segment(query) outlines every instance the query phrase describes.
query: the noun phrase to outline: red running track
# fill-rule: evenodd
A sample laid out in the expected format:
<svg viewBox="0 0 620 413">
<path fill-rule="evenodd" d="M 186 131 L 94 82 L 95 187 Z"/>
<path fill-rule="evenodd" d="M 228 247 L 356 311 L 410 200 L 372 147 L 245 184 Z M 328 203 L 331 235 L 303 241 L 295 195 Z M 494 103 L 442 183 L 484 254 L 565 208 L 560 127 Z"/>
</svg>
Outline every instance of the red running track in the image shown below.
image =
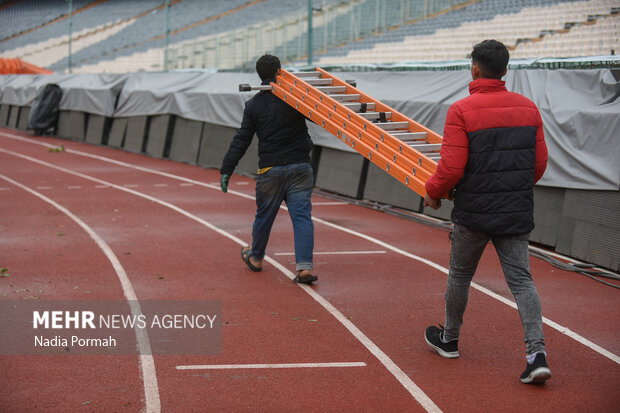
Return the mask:
<svg viewBox="0 0 620 413">
<path fill-rule="evenodd" d="M 221 354 L 202 356 L 0 356 L 3 390 L 0 400 L 1 411 L 178 411 L 532 411 L 617 412 L 620 383 L 620 302 L 617 291 L 580 275 L 562 271 L 537 258 L 531 258 L 532 270 L 542 300 L 549 363 L 554 375 L 545 386 L 528 386 L 518 382 L 525 363 L 520 321 L 491 245 L 485 252 L 474 281 L 457 360 L 443 359 L 427 348 L 422 333 L 428 325 L 443 321 L 443 299 L 449 255 L 448 233 L 444 230 L 354 205 L 314 196 L 315 240 L 315 272 L 320 279 L 312 288 L 292 283 L 292 231 L 288 215 L 282 210 L 273 228 L 263 273 L 251 273 L 239 258 L 240 245 L 250 242 L 254 208 L 254 180 L 234 175 L 228 195 L 219 192 L 218 171 L 85 144 L 50 138 L 33 138 L 23 133 L 0 129 L 0 267 L 7 268 L 11 277 L 0 277 L 0 300 L 123 300 L 129 290 L 94 237 L 98 237 L 122 266 L 131 290 L 139 300 L 220 300 L 225 321 Z M 241 367 L 248 364 L 267 364 L 266 368 L 177 369 L 181 366 L 217 365 Z M 60 144 L 67 149 L 62 153 L 47 150 Z M 300 368 L 273 368 L 290 362 Z"/>
</svg>

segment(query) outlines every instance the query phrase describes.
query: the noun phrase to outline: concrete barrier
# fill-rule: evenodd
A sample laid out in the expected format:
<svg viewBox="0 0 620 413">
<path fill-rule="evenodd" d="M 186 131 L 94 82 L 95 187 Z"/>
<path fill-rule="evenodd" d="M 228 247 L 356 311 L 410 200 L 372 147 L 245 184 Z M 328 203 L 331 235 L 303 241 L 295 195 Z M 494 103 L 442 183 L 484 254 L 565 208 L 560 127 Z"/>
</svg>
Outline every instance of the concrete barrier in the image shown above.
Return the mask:
<svg viewBox="0 0 620 413">
<path fill-rule="evenodd" d="M 342 151 L 326 147 L 322 147 L 316 179 L 316 186 L 323 189 L 352 197 L 357 198 L 360 181 L 362 177 L 364 158 L 356 153 Z"/>
<path fill-rule="evenodd" d="M 8 125 L 8 121 L 10 114 L 10 105 L 6 104 L 4 104 L 0 106 L 0 126 L 6 126 Z"/>
<path fill-rule="evenodd" d="M 172 130 L 174 126 L 175 118 L 173 115 L 159 115 L 155 116 L 152 116 L 150 120 L 149 134 L 146 146 L 146 153 L 154 157 L 160 158 L 167 157 L 168 155 Z"/>
<path fill-rule="evenodd" d="M 58 126 L 57 124 L 56 135 L 62 138 L 80 141 L 84 141 L 86 133 L 86 115 L 84 112 L 72 111 L 65 111 L 61 110 L 59 113 Z"/>
<path fill-rule="evenodd" d="M 173 160 L 193 164 L 197 164 L 200 147 L 200 144 L 202 136 L 203 122 L 195 121 L 177 117 L 175 121 L 170 148 L 169 158 Z"/>
<path fill-rule="evenodd" d="M 85 140 L 88 143 L 95 144 L 99 145 L 107 143 L 108 135 L 110 127 L 111 119 L 103 116 L 91 114 L 89 114 L 88 119 Z"/>
<path fill-rule="evenodd" d="M 123 149 L 132 152 L 139 153 L 143 152 L 146 138 L 148 134 L 148 116 L 137 116 L 128 118 L 127 128 L 123 145 Z"/>
<path fill-rule="evenodd" d="M 11 108 L 9 115 L 7 126 L 10 128 L 17 129 L 17 126 L 20 112 L 21 108 L 20 106 L 12 105 Z"/>
<path fill-rule="evenodd" d="M 418 212 L 422 212 L 422 198 L 409 188 L 395 179 L 387 173 L 370 162 L 363 193 L 363 198 Z"/>
<path fill-rule="evenodd" d="M 617 248 L 620 244 L 620 197 L 620 191 L 590 191 L 582 190 L 566 189 L 561 211 L 554 211 L 561 214 L 561 219 L 558 226 L 557 242 L 555 250 L 560 253 L 620 272 L 620 255 Z"/>
<path fill-rule="evenodd" d="M 220 168 L 224 157 L 228 149 L 233 137 L 237 129 L 206 123 L 205 123 L 203 128 L 202 141 L 198 161 L 199 164 L 206 167 Z"/>
<path fill-rule="evenodd" d="M 117 148 L 122 148 L 124 143 L 127 127 L 128 122 L 128 118 L 113 118 L 107 144 L 109 146 Z"/>
<path fill-rule="evenodd" d="M 28 106 L 23 106 L 25 107 L 21 107 L 17 128 L 21 130 L 27 130 L 28 128 L 28 120 L 31 108 Z"/>
</svg>

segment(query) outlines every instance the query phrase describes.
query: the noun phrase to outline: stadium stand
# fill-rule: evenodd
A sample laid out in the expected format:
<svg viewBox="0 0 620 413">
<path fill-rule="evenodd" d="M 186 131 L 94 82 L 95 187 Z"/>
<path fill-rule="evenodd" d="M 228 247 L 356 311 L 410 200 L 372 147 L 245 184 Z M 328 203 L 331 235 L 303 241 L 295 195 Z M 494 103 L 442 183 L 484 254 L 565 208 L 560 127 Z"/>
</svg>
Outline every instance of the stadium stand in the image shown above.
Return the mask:
<svg viewBox="0 0 620 413">
<path fill-rule="evenodd" d="M 51 24 L 68 15 L 68 11 L 67 2 L 54 0 L 50 1 L 42 0 L 35 0 L 33 1 L 21 1 L 7 2 L 1 10 L 0 41 L 4 42 L 10 39 L 5 46 L 9 47 L 22 46 L 26 44 L 33 43 L 40 39 L 44 39 L 49 32 L 42 29 L 48 26 L 58 29 L 62 25 L 55 25 Z M 73 0 L 73 7 L 76 11 L 94 3 L 93 0 Z M 66 27 L 61 27 L 65 35 L 67 32 Z"/>
<path fill-rule="evenodd" d="M 395 30 L 345 45 L 322 55 L 317 64 L 344 64 L 350 62 L 383 63 L 409 61 L 440 61 L 465 59 L 473 44 L 483 38 L 496 38 L 514 50 L 513 57 L 529 58 L 542 57 L 584 56 L 595 54 L 608 54 L 618 46 L 617 14 L 613 14 L 615 2 L 611 0 L 574 1 L 570 0 L 513 1 L 499 0 L 484 0 L 460 9 L 404 26 Z M 592 48 L 592 38 L 586 39 L 578 34 L 570 36 L 573 42 L 558 42 L 562 47 L 546 47 L 549 35 L 563 39 L 582 25 L 596 27 L 597 48 Z M 527 43 L 541 44 L 537 47 L 525 47 Z"/>
<path fill-rule="evenodd" d="M 307 57 L 308 31 L 307 0 L 171 0 L 168 16 L 169 45 L 166 49 L 166 13 L 164 0 L 77 0 L 73 1 L 71 52 L 69 57 L 69 25 L 67 2 L 63 0 L 19 0 L 0 3 L 0 51 L 3 57 L 16 58 L 59 72 L 90 73 L 120 73 L 174 69 L 201 68 L 220 70 L 246 70 L 252 67 L 257 56 L 267 51 L 279 55 L 283 61 L 293 65 L 304 64 Z M 331 66 L 356 63 L 383 64 L 406 62 L 440 62 L 466 59 L 472 45 L 483 38 L 495 38 L 510 46 L 512 58 L 571 57 L 615 54 L 619 47 L 618 16 L 620 9 L 615 0 L 351 0 L 314 0 L 313 36 L 314 64 Z"/>
</svg>

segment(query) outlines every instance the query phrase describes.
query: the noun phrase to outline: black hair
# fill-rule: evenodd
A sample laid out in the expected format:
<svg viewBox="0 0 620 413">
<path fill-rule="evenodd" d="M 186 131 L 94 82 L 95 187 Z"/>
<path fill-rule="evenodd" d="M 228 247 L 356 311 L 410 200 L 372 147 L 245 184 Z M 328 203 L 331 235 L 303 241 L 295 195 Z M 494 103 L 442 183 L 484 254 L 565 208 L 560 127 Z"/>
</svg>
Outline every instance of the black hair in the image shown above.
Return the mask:
<svg viewBox="0 0 620 413">
<path fill-rule="evenodd" d="M 278 57 L 273 55 L 265 54 L 258 59 L 256 63 L 256 70 L 261 80 L 271 79 L 275 79 L 278 71 L 281 67 L 280 61 Z"/>
<path fill-rule="evenodd" d="M 492 39 L 490 40 L 485 40 L 475 45 L 471 54 L 472 62 L 480 67 L 482 78 L 488 78 L 501 79 L 507 67 L 509 59 L 509 52 L 503 43 Z"/>
</svg>

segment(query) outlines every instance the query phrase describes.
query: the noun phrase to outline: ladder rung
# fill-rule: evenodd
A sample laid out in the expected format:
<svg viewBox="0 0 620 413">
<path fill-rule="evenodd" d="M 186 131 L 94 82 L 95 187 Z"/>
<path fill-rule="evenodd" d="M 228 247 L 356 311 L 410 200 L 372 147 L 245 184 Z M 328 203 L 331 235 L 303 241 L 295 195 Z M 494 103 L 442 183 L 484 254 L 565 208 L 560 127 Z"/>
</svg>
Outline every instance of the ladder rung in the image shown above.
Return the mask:
<svg viewBox="0 0 620 413">
<path fill-rule="evenodd" d="M 439 154 L 434 154 L 427 157 L 432 160 L 437 161 L 442 158 L 441 157 Z"/>
<path fill-rule="evenodd" d="M 348 103 L 343 103 L 343 105 L 356 112 L 358 112 L 361 110 L 362 104 L 358 102 L 352 102 Z M 368 102 L 370 103 L 366 103 L 366 110 L 374 110 L 375 108 L 375 103 L 373 102 Z"/>
<path fill-rule="evenodd" d="M 441 144 L 412 144 L 411 147 L 423 153 L 433 152 L 438 151 L 441 149 Z"/>
<path fill-rule="evenodd" d="M 374 124 L 385 130 L 397 130 L 406 129 L 409 127 L 409 123 L 405 121 L 401 121 L 403 122 L 379 122 Z"/>
<path fill-rule="evenodd" d="M 307 83 L 314 86 L 323 86 L 330 85 L 333 83 L 333 79 L 327 78 L 325 79 L 305 79 L 306 83 Z"/>
<path fill-rule="evenodd" d="M 331 94 L 334 93 L 342 93 L 346 92 L 346 86 L 320 86 L 315 89 L 317 89 L 325 93 Z"/>
<path fill-rule="evenodd" d="M 381 113 L 379 112 L 367 112 L 363 113 L 359 113 L 359 115 L 369 120 L 377 120 L 381 118 Z M 383 112 L 385 115 L 385 119 L 391 119 L 392 114 L 390 113 L 392 112 Z"/>
<path fill-rule="evenodd" d="M 316 71 L 311 71 L 313 72 L 292 72 L 291 74 L 296 76 L 300 78 L 319 78 L 321 77 L 321 73 Z"/>
<path fill-rule="evenodd" d="M 391 134 L 397 138 L 405 142 L 412 141 L 422 140 L 426 140 L 427 138 L 427 133 L 425 132 L 395 132 Z"/>
<path fill-rule="evenodd" d="M 329 96 L 338 101 L 353 101 L 358 100 L 362 97 L 361 96 L 360 94 L 334 94 L 336 95 L 331 95 Z"/>
</svg>

